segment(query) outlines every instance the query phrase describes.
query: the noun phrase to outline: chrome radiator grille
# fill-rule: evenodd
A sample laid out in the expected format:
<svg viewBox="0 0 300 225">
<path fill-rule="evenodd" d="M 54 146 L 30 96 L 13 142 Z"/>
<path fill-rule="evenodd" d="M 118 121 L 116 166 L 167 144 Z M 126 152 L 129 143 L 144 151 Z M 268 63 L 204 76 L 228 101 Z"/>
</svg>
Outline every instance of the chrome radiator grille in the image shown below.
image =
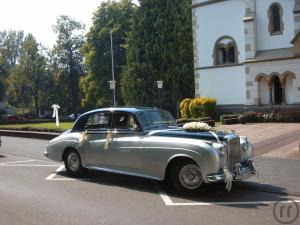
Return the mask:
<svg viewBox="0 0 300 225">
<path fill-rule="evenodd" d="M 241 162 L 241 161 L 240 142 L 239 137 L 235 135 L 230 135 L 230 137 L 226 138 L 228 140 L 226 140 L 228 147 L 228 167 L 230 171 L 234 170 L 236 164 Z"/>
</svg>

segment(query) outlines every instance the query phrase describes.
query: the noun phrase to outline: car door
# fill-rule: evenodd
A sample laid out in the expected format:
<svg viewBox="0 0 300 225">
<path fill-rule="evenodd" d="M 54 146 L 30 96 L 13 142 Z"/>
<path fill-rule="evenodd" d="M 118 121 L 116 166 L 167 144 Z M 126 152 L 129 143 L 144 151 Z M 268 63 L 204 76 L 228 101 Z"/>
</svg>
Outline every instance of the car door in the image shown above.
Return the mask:
<svg viewBox="0 0 300 225">
<path fill-rule="evenodd" d="M 107 165 L 118 167 L 120 168 L 135 169 L 141 168 L 142 160 L 141 139 L 143 136 L 141 132 L 136 119 L 133 114 L 122 112 L 114 112 L 112 115 L 112 140 L 106 153 L 106 161 Z"/>
<path fill-rule="evenodd" d="M 111 112 L 98 112 L 90 115 L 85 126 L 86 132 L 85 150 L 86 154 L 87 162 L 89 166 L 101 166 L 106 164 L 105 159 L 105 151 L 106 151 L 105 147 L 107 139 L 111 124 Z"/>
</svg>

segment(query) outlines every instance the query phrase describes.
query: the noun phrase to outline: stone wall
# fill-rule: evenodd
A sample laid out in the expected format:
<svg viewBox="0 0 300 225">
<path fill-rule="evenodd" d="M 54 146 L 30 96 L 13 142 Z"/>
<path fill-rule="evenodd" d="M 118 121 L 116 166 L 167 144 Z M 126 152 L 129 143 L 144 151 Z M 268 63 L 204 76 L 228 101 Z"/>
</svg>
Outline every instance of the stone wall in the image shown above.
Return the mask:
<svg viewBox="0 0 300 225">
<path fill-rule="evenodd" d="M 290 59 L 288 60 L 281 60 L 262 62 L 249 63 L 245 64 L 246 78 L 246 91 L 247 105 L 258 105 L 260 102 L 260 97 L 258 83 L 256 79 L 260 75 L 283 74 L 288 71 L 293 73 L 296 77 L 293 80 L 293 84 L 292 89 L 294 100 L 293 104 L 300 104 L 300 59 Z"/>
</svg>

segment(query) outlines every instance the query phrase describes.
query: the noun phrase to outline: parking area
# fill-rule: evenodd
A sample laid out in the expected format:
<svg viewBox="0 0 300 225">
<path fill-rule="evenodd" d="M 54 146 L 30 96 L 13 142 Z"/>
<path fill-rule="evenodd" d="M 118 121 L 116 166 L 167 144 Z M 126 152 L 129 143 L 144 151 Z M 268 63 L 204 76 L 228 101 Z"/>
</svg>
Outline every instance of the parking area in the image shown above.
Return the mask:
<svg viewBox="0 0 300 225">
<path fill-rule="evenodd" d="M 299 123 L 257 123 L 253 124 L 249 123 L 250 124 L 244 124 L 224 125 L 220 126 L 221 129 L 228 130 L 233 130 L 237 133 L 241 135 L 247 136 L 253 144 L 255 148 L 255 155 L 260 156 L 275 158 L 289 158 L 300 159 L 300 127 Z"/>
<path fill-rule="evenodd" d="M 5 146 L 0 156 L 0 200 L 0 224 L 113 224 L 209 224 L 231 224 L 240 220 L 239 224 L 280 224 L 274 216 L 274 206 L 278 201 L 282 206 L 292 204 L 291 199 L 299 206 L 300 195 L 287 195 L 283 188 L 272 193 L 262 190 L 256 190 L 249 185 L 245 189 L 244 185 L 235 184 L 231 192 L 227 192 L 222 185 L 210 185 L 202 192 L 194 196 L 185 196 L 177 195 L 168 190 L 164 184 L 155 181 L 134 177 L 95 171 L 90 171 L 84 179 L 74 179 L 67 176 L 63 165 L 43 159 L 6 153 Z M 292 224 L 299 224 L 300 218 L 298 218 Z M 296 209 L 289 216 L 296 216 Z"/>
</svg>

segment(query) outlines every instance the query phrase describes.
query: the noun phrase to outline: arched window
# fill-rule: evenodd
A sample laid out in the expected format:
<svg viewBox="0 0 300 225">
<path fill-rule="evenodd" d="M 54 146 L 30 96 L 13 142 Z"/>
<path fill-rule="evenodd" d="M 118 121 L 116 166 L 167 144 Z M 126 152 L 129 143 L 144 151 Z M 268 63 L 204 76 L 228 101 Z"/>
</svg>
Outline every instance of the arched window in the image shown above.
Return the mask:
<svg viewBox="0 0 300 225">
<path fill-rule="evenodd" d="M 214 48 L 214 52 L 213 56 L 214 60 L 214 65 L 231 64 L 238 63 L 238 52 L 236 43 L 233 38 L 232 38 L 228 36 L 223 36 L 216 41 Z"/>
<path fill-rule="evenodd" d="M 270 7 L 268 12 L 269 20 L 269 33 L 272 35 L 279 35 L 283 33 L 283 31 L 284 25 L 282 20 L 283 10 L 280 4 L 278 3 L 273 3 Z"/>
</svg>

